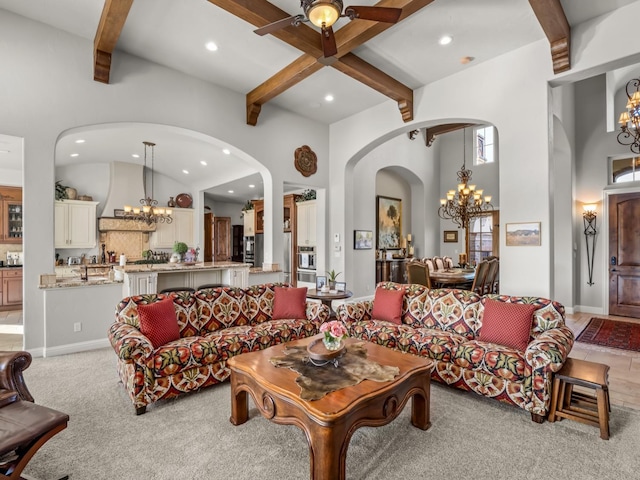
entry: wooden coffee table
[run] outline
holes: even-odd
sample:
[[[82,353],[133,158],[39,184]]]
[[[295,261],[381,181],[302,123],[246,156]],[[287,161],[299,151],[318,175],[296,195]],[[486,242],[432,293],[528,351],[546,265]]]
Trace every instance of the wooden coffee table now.
[[[285,346],[306,345],[319,335],[230,358],[227,363],[231,370],[231,423],[238,426],[248,420],[248,392],[263,416],[276,424],[294,424],[305,432],[309,443],[310,461],[310,479],[315,480],[345,480],[345,463],[349,441],[355,430],[363,426],[383,426],[394,420],[401,412],[408,401],[412,397],[411,424],[425,431],[430,427],[430,374],[434,366],[431,360],[397,351],[365,341],[367,358],[382,365],[398,366],[399,374],[392,382],[379,382],[364,380],[359,384],[330,393],[318,400],[308,401],[300,399],[300,388],[294,381],[299,374],[288,368],[277,368],[271,364],[270,359],[275,356],[282,356]],[[345,340],[348,345],[360,341],[350,338]]]

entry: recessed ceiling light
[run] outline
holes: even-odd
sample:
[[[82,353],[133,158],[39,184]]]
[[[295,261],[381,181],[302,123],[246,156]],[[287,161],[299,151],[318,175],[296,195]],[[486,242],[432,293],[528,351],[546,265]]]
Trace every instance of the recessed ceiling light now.
[[[80,155],[77,153],[73,153],[69,155],[72,157],[77,157]]]
[[[475,60],[475,58],[470,56],[465,56],[460,59],[460,63],[463,64],[467,64]]]
[[[132,154],[132,157],[135,158],[140,158],[140,155],[138,154]]]
[[[210,51],[217,51],[218,49],[218,48],[217,44],[212,41],[205,43],[205,48]]]
[[[334,100],[334,96],[332,94],[328,94],[323,98],[328,102],[332,102]]]
[[[74,141],[76,142],[74,143],[78,144],[85,143],[85,140],[83,139],[78,139]]]
[[[234,190],[228,190],[228,193],[233,194],[234,192]]]
[[[250,188],[255,188],[255,185],[254,184],[250,184],[249,187]]]
[[[206,166],[207,164],[207,162],[203,160],[200,161],[201,165]]]
[[[443,46],[448,45],[453,41],[453,37],[449,35],[444,35],[439,38],[438,43]]]
[[[189,171],[185,169],[184,169],[181,171],[185,174],[189,174]]]
[[[231,153],[229,149],[225,148],[222,150],[224,154],[229,155]]]

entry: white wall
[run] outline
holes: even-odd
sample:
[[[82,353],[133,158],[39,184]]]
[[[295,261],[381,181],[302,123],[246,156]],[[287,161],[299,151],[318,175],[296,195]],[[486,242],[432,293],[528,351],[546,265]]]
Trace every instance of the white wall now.
[[[113,56],[112,82],[109,86],[93,81],[92,42],[3,11],[0,22],[3,40],[0,44],[0,56],[3,60],[0,91],[0,132],[25,138],[24,185],[25,220],[24,319],[25,347],[37,355],[44,344],[44,310],[43,293],[37,287],[39,274],[50,271],[54,251],[53,243],[54,156],[56,140],[61,133],[78,126],[127,121],[156,123],[181,127],[214,137],[238,148],[244,160],[266,166],[271,176],[265,184],[273,182],[274,202],[282,201],[282,182],[299,183],[303,177],[292,167],[292,152],[302,144],[310,144],[320,159],[328,158],[328,127],[271,106],[268,116],[264,113],[257,128],[245,125],[245,97],[172,70],[120,52]],[[328,179],[329,169],[328,162],[319,162],[317,173],[304,182],[313,185],[324,185]],[[272,214],[266,215],[266,231],[273,231],[274,222],[281,228],[282,212],[275,220]],[[282,158],[291,158],[291,163],[283,164]],[[274,248],[270,240],[265,247]],[[281,207],[270,211],[283,212]]]

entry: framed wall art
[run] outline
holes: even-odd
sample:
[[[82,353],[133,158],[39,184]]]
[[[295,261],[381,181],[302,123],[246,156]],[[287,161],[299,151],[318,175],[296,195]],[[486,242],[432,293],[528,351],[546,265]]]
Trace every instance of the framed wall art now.
[[[377,249],[388,249],[392,250],[400,248],[400,240],[402,229],[402,200],[383,196],[376,196],[377,225],[376,235]]]
[[[354,249],[356,250],[373,249],[373,232],[368,230],[354,230]]]
[[[452,231],[444,231],[443,238],[444,243],[457,243],[458,241],[458,233],[457,229]]]
[[[540,222],[531,222],[527,223],[506,223],[506,246],[541,246],[540,226]]]

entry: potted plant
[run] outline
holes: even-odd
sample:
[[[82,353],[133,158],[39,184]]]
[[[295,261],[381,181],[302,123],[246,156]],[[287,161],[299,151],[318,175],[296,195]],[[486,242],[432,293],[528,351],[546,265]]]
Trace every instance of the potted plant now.
[[[186,243],[182,242],[177,242],[177,240],[174,244],[173,249],[174,255],[172,255],[171,260],[173,262],[179,262],[182,260],[182,256],[188,251],[188,246]]]
[[[335,284],[337,277],[342,273],[340,272],[336,272],[332,269],[331,271],[326,271],[328,280],[329,288],[332,290],[336,289],[335,288]]]

